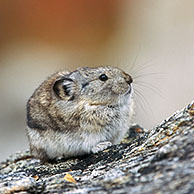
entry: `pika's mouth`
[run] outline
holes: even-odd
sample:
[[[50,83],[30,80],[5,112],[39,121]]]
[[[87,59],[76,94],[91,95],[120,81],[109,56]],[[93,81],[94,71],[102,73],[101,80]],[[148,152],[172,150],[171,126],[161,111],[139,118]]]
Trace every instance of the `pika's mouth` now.
[[[133,92],[133,88],[131,84],[130,84],[127,91],[124,95],[128,95],[132,93]]]

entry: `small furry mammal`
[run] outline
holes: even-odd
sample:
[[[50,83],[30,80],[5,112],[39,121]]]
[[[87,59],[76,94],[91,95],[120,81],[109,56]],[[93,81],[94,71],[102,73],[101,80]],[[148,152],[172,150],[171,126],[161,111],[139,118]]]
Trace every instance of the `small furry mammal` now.
[[[55,159],[59,157],[63,157],[67,158],[73,156],[81,155],[89,153],[97,153],[97,152],[105,149],[113,144],[119,143],[131,125],[131,121],[133,114],[133,98],[132,77],[123,71],[117,68],[108,66],[104,67],[90,68],[86,67],[80,68],[72,72],[62,71],[56,73],[43,82],[36,90],[27,103],[27,134],[29,141],[31,153],[35,157],[45,161]]]

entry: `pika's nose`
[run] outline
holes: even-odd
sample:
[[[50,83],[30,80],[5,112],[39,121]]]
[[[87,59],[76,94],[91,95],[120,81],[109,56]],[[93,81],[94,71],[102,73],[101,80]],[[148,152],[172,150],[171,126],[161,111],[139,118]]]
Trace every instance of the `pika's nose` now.
[[[126,73],[123,74],[125,75],[124,78],[127,84],[128,82],[129,86],[133,81],[132,77],[128,74]]]

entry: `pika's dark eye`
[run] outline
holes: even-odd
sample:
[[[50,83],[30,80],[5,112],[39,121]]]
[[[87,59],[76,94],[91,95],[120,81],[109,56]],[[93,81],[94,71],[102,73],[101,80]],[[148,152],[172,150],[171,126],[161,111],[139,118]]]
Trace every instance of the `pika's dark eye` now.
[[[101,81],[105,81],[109,79],[108,78],[106,74],[101,74],[99,77],[99,78]]]

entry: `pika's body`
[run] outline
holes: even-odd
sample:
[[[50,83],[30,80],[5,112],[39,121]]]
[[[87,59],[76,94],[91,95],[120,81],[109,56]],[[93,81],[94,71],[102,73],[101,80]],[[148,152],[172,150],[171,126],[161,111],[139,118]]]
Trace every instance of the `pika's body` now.
[[[33,156],[45,161],[59,157],[68,157],[86,154],[91,152],[95,153],[104,149],[113,144],[119,143],[130,126],[133,113],[133,96],[132,79],[130,75],[117,68],[107,66],[107,67],[90,68],[86,67],[80,68],[72,72],[63,71],[56,73],[43,82],[32,95],[27,104],[27,135],[29,140],[31,152]]]

